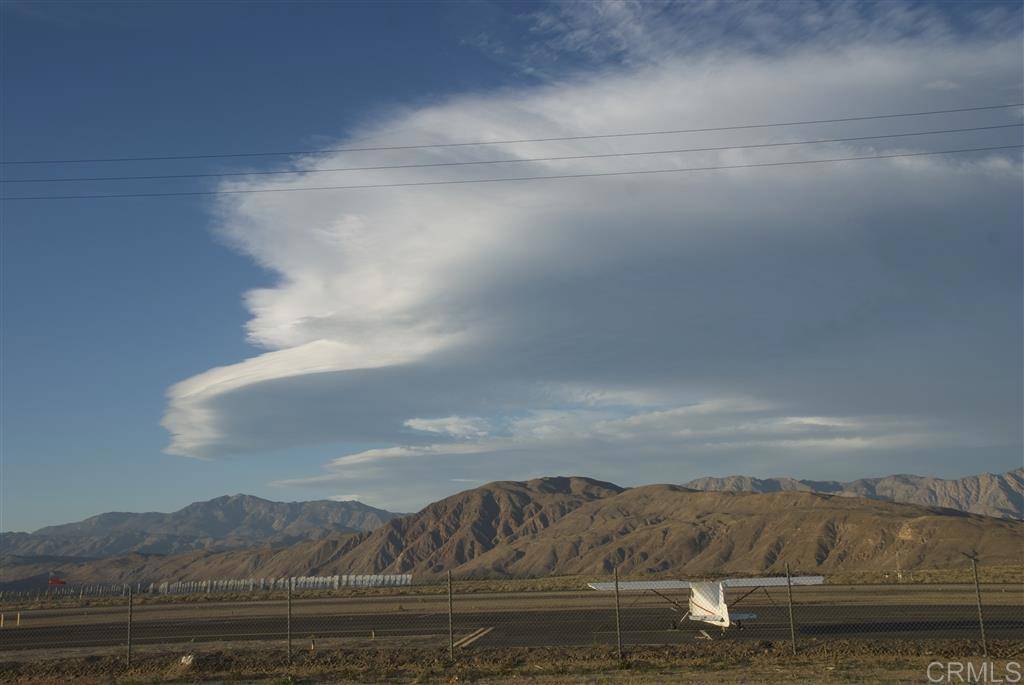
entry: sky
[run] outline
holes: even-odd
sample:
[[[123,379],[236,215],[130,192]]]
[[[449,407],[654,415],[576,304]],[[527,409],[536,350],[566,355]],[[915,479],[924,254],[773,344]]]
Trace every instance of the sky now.
[[[933,111],[1024,102],[1020,3],[242,3],[6,3],[0,8],[3,47],[2,158],[8,161],[182,156],[186,159],[3,165],[4,197],[195,192],[165,197],[5,200],[2,204],[2,445],[0,530],[29,530],[106,511],[166,511],[223,494],[245,492],[277,500],[353,499],[401,512],[487,481],[582,474],[627,485],[734,474],[846,480],[906,472],[950,478],[1022,467],[1022,169],[1020,148],[805,165],[752,166],[805,160],[1021,145],[1021,107],[909,117],[653,135],[576,138]],[[279,172],[283,174],[116,181],[14,182],[28,178]],[[866,137],[995,126],[1002,128],[886,138]],[[581,174],[610,176],[519,181],[498,179]],[[304,191],[300,188],[353,185],[392,187]],[[208,157],[293,150],[289,155]],[[664,169],[742,167],[660,174]]]

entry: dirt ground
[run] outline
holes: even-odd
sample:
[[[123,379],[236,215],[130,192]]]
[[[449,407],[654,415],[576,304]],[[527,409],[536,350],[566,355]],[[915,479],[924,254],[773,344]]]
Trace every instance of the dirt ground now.
[[[155,683],[379,683],[539,683],[550,685],[569,683],[611,683],[622,685],[673,682],[720,683],[749,682],[804,683],[926,682],[929,663],[972,660],[977,666],[983,662],[977,642],[963,640],[929,641],[830,641],[826,643],[804,645],[794,657],[789,642],[710,643],[664,647],[630,647],[620,663],[614,648],[519,648],[479,649],[458,654],[453,664],[445,648],[295,650],[290,666],[282,649],[211,649],[192,651],[187,644],[175,650],[154,650],[136,654],[131,669],[126,668],[123,654],[38,659],[34,661],[0,661],[0,683],[35,685],[73,681],[77,685]],[[989,669],[1005,674],[1008,662],[1024,663],[1024,639],[990,644]]]

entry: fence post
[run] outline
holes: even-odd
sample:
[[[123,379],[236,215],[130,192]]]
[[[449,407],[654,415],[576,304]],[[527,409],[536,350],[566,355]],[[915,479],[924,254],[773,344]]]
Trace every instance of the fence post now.
[[[617,565],[614,570],[614,587],[615,609],[615,621],[617,644],[617,652],[620,662],[623,658],[623,654],[621,633],[620,620],[620,610],[619,581]]]
[[[128,615],[127,638],[127,657],[126,662],[128,668],[131,668],[132,662],[132,630],[133,608],[133,594],[130,586],[128,592]]]
[[[292,616],[292,583],[290,577],[287,582],[287,610],[286,629],[287,651],[287,660],[290,665],[292,656],[291,622]]]
[[[448,612],[448,623],[449,645],[450,658],[454,661],[454,640],[453,617],[453,603],[452,580],[451,572],[450,569],[447,573]]]
[[[976,596],[977,611],[981,638],[983,650],[983,656],[988,657],[986,639],[979,579],[977,567],[977,555],[965,555],[971,560]]]
[[[788,611],[791,637],[792,651],[795,656],[797,652],[793,602],[791,576],[789,563],[787,561],[786,566],[786,572],[788,599]]]

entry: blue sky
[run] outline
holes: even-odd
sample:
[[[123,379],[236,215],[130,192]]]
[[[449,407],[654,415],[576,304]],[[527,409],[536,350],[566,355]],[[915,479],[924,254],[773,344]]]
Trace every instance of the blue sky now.
[[[167,434],[160,426],[166,387],[200,369],[245,358],[254,352],[241,331],[247,317],[240,293],[271,281],[271,276],[211,235],[208,202],[186,200],[154,203],[21,205],[4,207],[4,418],[5,424],[4,529],[24,529],[112,509],[166,509],[227,492],[265,492],[268,479],[292,473],[278,461],[261,459],[238,463],[200,462],[163,455]],[[417,5],[190,5],[120,3],[116,5],[6,4],[3,11],[6,70],[5,158],[111,157],[160,152],[269,149],[310,146],[374,115],[375,110],[522,78],[460,43],[458,10]],[[71,170],[141,172],[149,167],[122,164],[78,167]],[[192,162],[179,170],[218,167]],[[302,463],[303,454],[289,454],[290,463]],[[293,35],[281,44],[282,25]],[[306,454],[311,468],[321,460]]]
[[[847,478],[908,471],[947,476],[1020,467],[1020,154],[996,152],[959,158],[775,173],[738,172],[696,179],[513,184],[450,190],[3,203],[3,530],[24,530],[111,510],[169,510],[223,493],[248,492],[277,499],[356,496],[374,505],[407,511],[462,487],[493,479],[576,473],[632,484],[731,473]],[[3,157],[12,160],[333,148],[356,141],[393,144],[536,137],[811,118],[1021,102],[1021,15],[1018,4],[748,5],[465,3],[96,4],[8,3],[2,9],[4,54]],[[491,150],[426,151],[372,155],[7,167],[6,176],[168,173],[478,159]],[[1021,112],[1012,109],[908,121],[671,139],[671,145],[736,144],[1016,122]],[[265,188],[362,181],[361,176],[322,175],[160,183],[6,184],[5,194]],[[824,156],[1020,142],[1013,130],[818,150]],[[535,173],[768,160],[733,154],[578,166],[535,165]],[[522,156],[656,149],[628,141],[502,149]],[[418,171],[374,175],[395,183],[425,177]],[[466,171],[479,176],[522,173],[521,166]]]

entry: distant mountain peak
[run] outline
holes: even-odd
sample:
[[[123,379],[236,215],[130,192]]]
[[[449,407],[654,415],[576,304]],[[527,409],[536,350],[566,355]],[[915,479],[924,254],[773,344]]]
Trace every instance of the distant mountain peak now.
[[[699,478],[686,483],[686,487],[709,491],[743,491],[760,493],[794,491],[806,491],[941,507],[990,516],[1018,520],[1024,519],[1024,467],[999,474],[984,473],[957,479],[946,479],[907,474],[899,474],[876,478],[866,478],[847,482],[837,481],[819,481],[782,477],[761,479],[737,475],[718,478],[712,477]]]
[[[500,481],[496,483],[512,483],[537,492],[569,494],[584,494],[615,493],[622,492],[625,488],[612,483],[583,476],[549,476],[536,478],[525,481]]]
[[[169,554],[199,550],[222,550],[285,545],[304,540],[319,539],[333,535],[366,532],[382,525],[398,515],[356,501],[338,502],[327,500],[304,502],[278,502],[243,493],[194,502],[171,513],[149,512],[141,513],[107,512],[77,522],[46,527],[29,534],[3,534],[0,539],[4,553],[25,556],[43,556],[108,557],[134,552]]]

